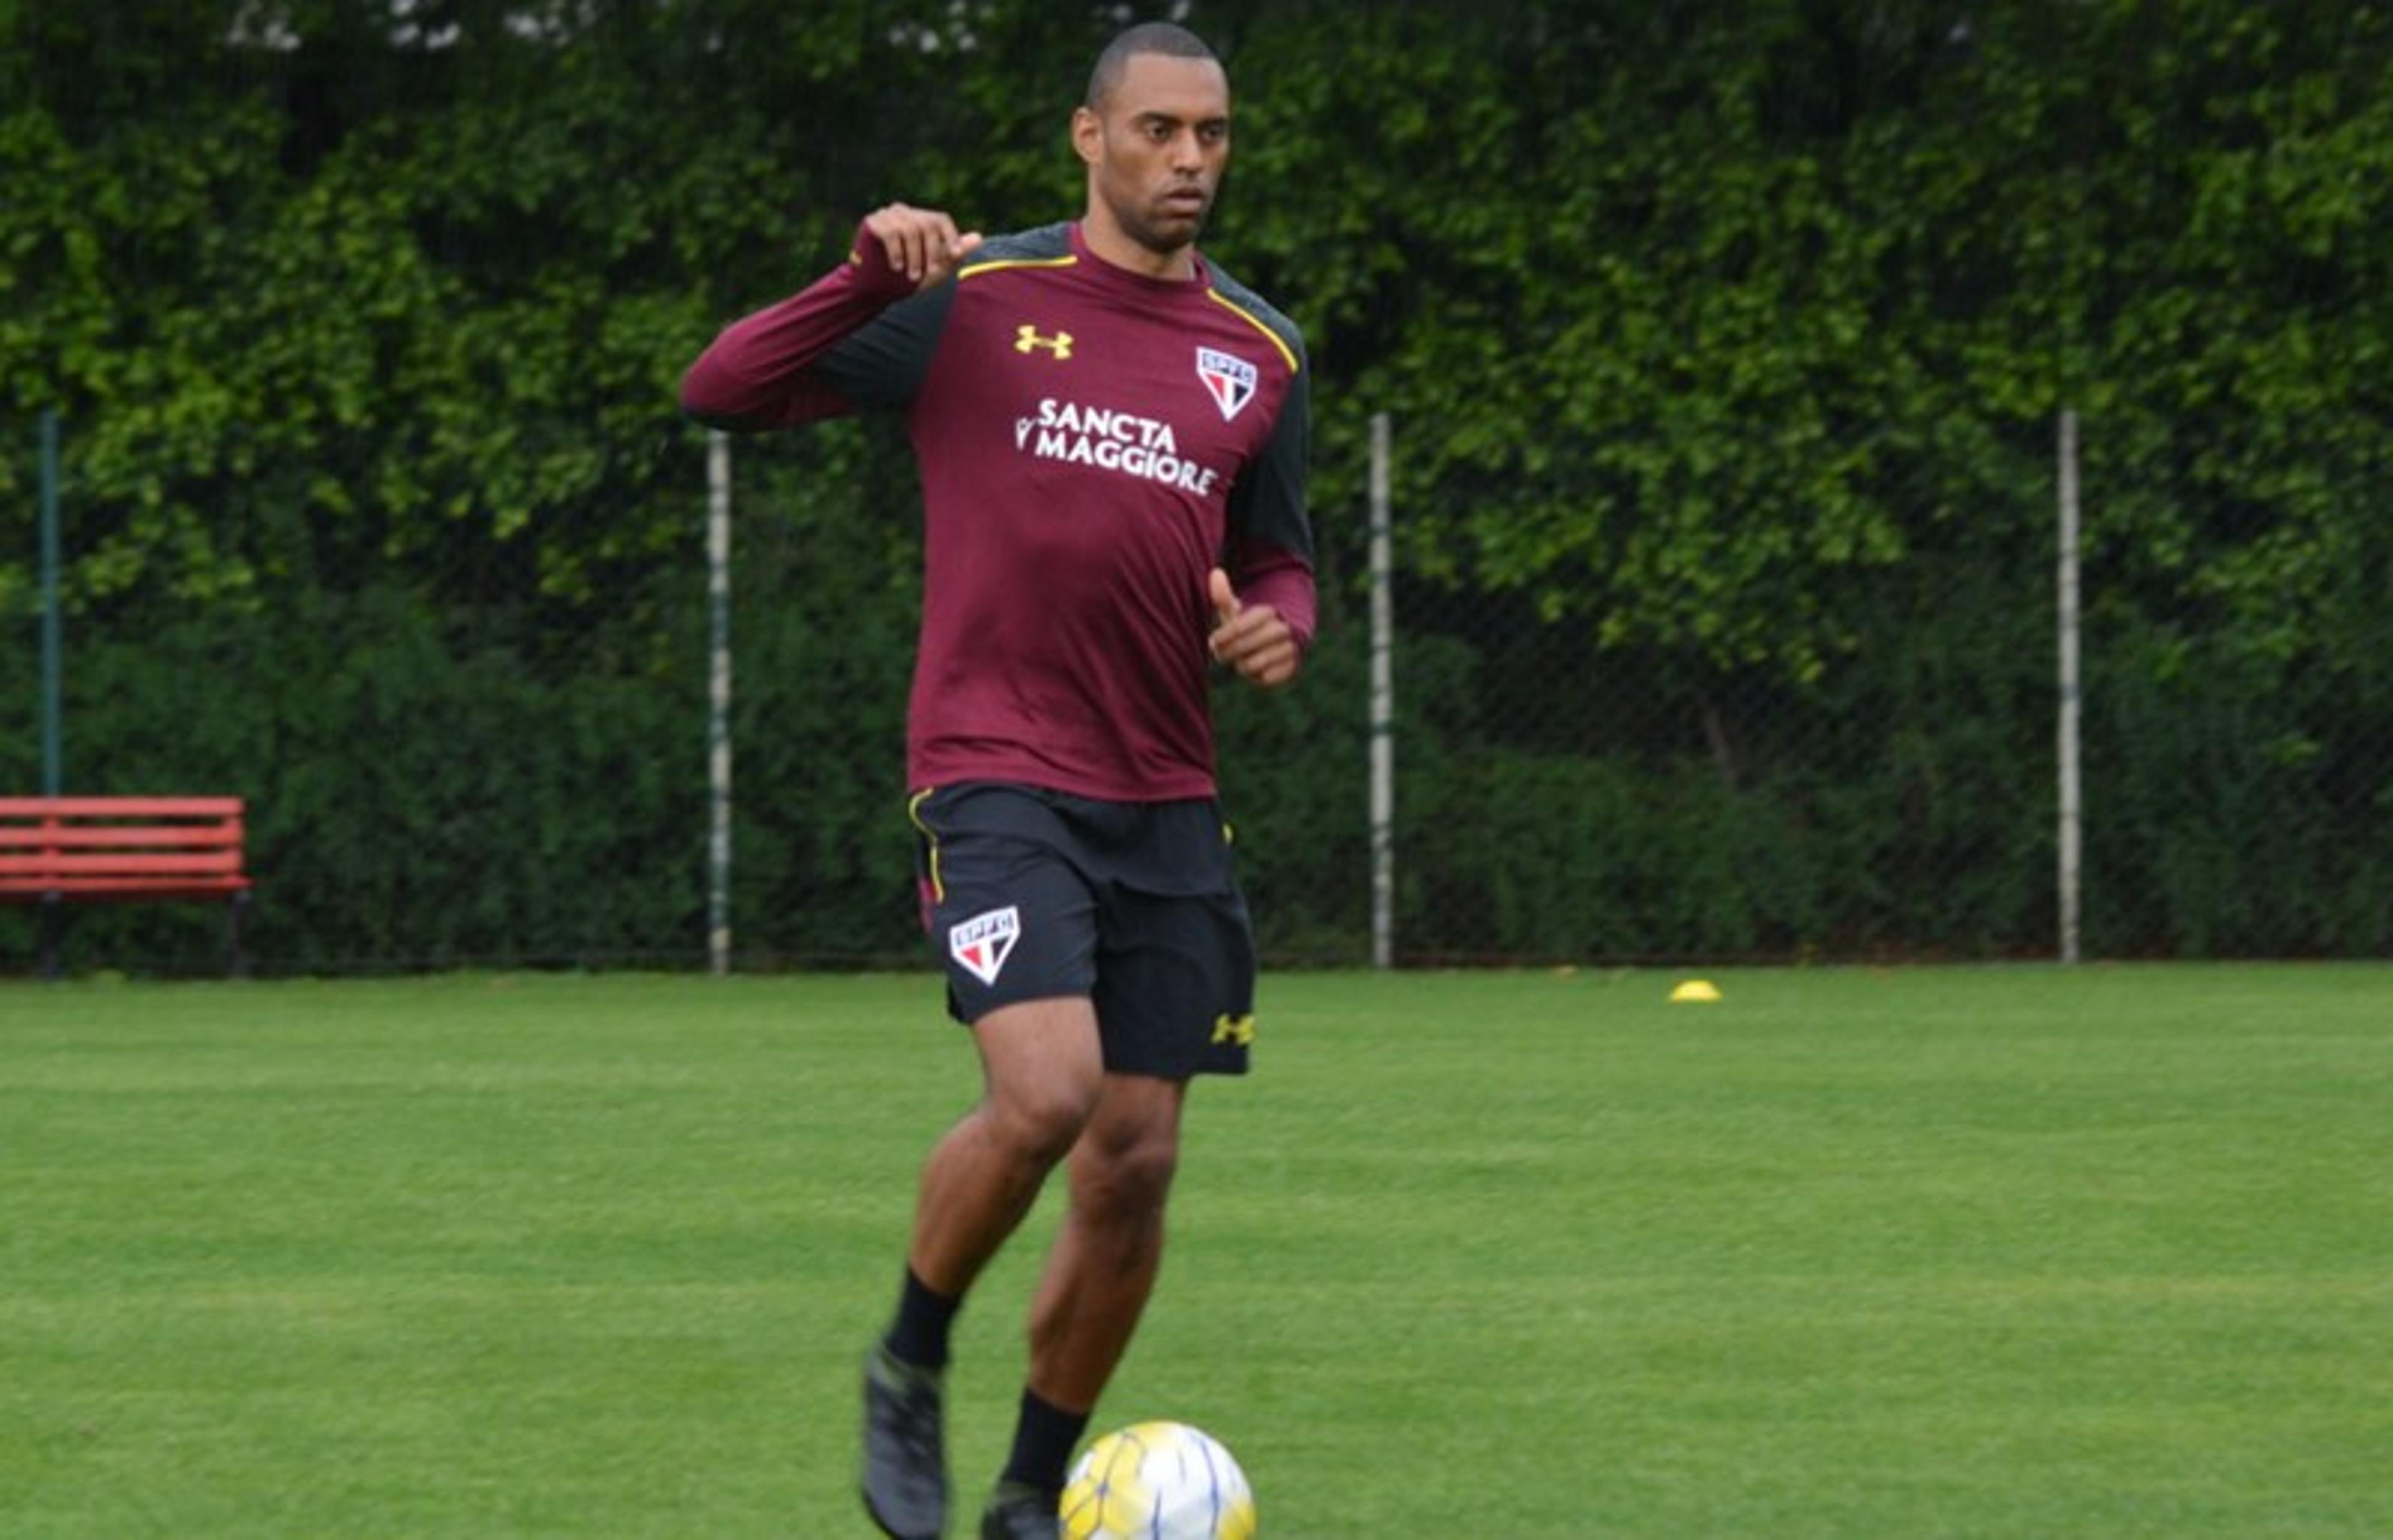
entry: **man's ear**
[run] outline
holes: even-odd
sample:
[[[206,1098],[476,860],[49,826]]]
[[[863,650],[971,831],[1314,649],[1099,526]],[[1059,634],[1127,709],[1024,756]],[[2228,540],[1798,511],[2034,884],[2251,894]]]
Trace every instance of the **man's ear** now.
[[[1071,137],[1076,152],[1086,165],[1095,166],[1102,158],[1103,124],[1097,114],[1085,105],[1075,110],[1071,123]]]

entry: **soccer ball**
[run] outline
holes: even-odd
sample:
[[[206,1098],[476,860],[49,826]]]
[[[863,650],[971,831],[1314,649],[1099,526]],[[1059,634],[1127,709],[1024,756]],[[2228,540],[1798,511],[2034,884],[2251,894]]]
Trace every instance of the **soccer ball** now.
[[[1245,1475],[1225,1446],[1196,1427],[1171,1421],[1149,1421],[1124,1428],[1095,1440],[1074,1466],[1060,1508],[1065,1540],[1250,1540],[1256,1533],[1256,1506]]]

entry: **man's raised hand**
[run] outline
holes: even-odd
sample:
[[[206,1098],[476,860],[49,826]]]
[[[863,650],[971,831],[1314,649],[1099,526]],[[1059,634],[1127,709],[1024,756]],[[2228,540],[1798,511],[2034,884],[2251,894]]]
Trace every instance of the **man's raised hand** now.
[[[890,268],[914,282],[919,293],[952,276],[970,254],[981,245],[984,237],[979,232],[960,232],[951,217],[943,211],[916,208],[895,202],[872,212],[863,222],[868,238],[879,241]]]

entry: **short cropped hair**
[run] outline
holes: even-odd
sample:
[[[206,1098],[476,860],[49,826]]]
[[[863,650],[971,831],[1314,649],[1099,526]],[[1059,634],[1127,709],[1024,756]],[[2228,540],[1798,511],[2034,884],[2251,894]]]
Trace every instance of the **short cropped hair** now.
[[[1147,54],[1220,62],[1217,55],[1200,37],[1175,23],[1157,21],[1135,24],[1118,34],[1099,55],[1089,79],[1085,104],[1092,111],[1102,111],[1104,102],[1120,84],[1131,57]]]

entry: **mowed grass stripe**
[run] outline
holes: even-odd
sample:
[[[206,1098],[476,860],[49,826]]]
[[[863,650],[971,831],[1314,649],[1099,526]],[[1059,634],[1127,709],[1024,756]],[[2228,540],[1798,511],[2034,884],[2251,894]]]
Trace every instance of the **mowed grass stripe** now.
[[[1274,976],[1265,982],[1256,1077],[1196,1090],[1165,1285],[1099,1421],[1183,1416],[1223,1435],[1256,1481],[1267,1535],[2365,1535],[2393,1532],[2393,969],[2353,966],[1727,972],[1720,1005],[1671,1006],[1660,972]],[[0,1533],[46,1535],[854,1535],[854,1364],[892,1298],[920,1155],[978,1083],[925,975],[761,979],[494,976],[365,982],[8,988],[0,1007]],[[956,1473],[970,1497],[1000,1461],[1020,1370],[1019,1328],[1052,1200],[966,1310],[954,1383]]]

